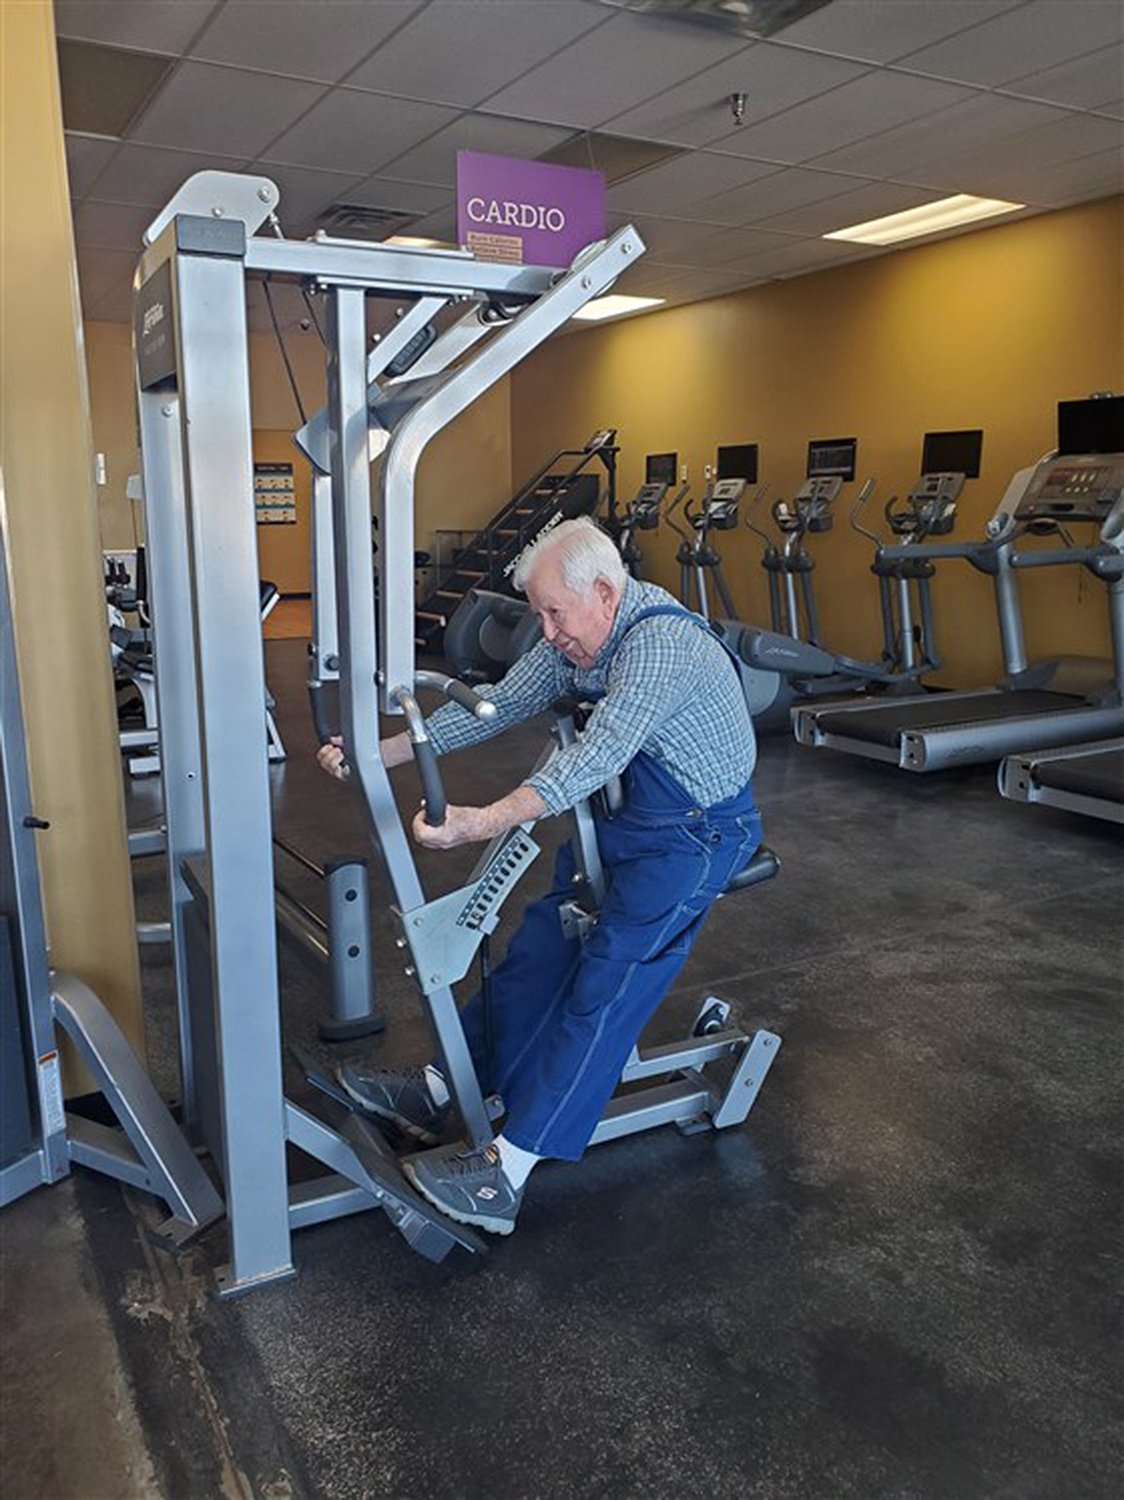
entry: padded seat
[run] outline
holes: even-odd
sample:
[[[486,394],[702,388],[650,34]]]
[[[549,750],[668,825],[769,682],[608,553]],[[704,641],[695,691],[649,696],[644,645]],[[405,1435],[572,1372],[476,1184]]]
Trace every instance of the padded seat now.
[[[768,846],[761,844],[747,865],[731,879],[722,894],[725,897],[772,879],[779,873],[781,863],[779,857]]]

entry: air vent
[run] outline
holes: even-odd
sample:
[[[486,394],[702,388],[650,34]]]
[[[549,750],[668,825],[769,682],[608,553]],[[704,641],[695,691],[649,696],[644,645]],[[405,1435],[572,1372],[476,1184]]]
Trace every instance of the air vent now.
[[[608,186],[683,153],[683,149],[656,142],[591,132],[576,136],[540,155],[539,160],[557,165],[597,170],[604,174]]]
[[[418,211],[387,208],[338,202],[331,205],[320,213],[315,220],[315,228],[337,237],[366,239],[380,241],[404,229],[419,217]]]
[[[116,138],[122,138],[172,70],[175,58],[151,53],[143,53],[68,39],[59,39],[58,46],[61,100],[64,126],[67,130]]]
[[[803,17],[827,4],[830,0],[599,0],[602,4],[619,9],[625,9],[662,18],[706,25],[748,38],[770,37]]]

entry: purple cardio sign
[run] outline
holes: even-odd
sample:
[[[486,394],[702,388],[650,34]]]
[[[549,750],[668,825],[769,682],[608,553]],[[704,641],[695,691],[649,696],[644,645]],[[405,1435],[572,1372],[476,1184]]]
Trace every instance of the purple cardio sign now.
[[[457,154],[458,241],[482,259],[564,268],[582,248],[604,237],[604,175],[598,172],[466,151]]]

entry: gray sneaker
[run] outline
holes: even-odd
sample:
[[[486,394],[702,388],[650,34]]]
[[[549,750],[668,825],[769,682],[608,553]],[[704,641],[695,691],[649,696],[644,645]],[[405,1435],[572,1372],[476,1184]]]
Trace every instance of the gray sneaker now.
[[[514,1229],[524,1190],[513,1189],[502,1168],[498,1151],[491,1146],[483,1149],[433,1157],[422,1155],[405,1160],[402,1164],[405,1175],[426,1199],[450,1218],[501,1235],[509,1235]]]
[[[412,1137],[427,1145],[437,1144],[450,1111],[450,1105],[438,1106],[434,1103],[422,1066],[399,1071],[371,1070],[355,1064],[345,1064],[336,1069],[338,1081],[349,1097],[364,1111],[392,1122]]]

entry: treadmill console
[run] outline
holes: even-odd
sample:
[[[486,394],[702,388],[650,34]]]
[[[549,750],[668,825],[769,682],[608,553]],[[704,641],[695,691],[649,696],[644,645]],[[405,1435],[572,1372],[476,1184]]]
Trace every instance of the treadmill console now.
[[[705,516],[708,527],[719,530],[730,529],[737,525],[739,504],[747,486],[747,481],[743,478],[730,478],[715,481],[705,499]]]
[[[1040,463],[1018,505],[1015,518],[1021,522],[1046,521],[1087,521],[1102,525],[1124,493],[1124,453],[1056,456]]]
[[[924,473],[908,495],[909,523],[900,530],[918,532],[927,537],[950,534],[955,522],[957,501],[965,483],[965,473],[952,471]],[[887,507],[887,517],[896,532],[900,529]]]

